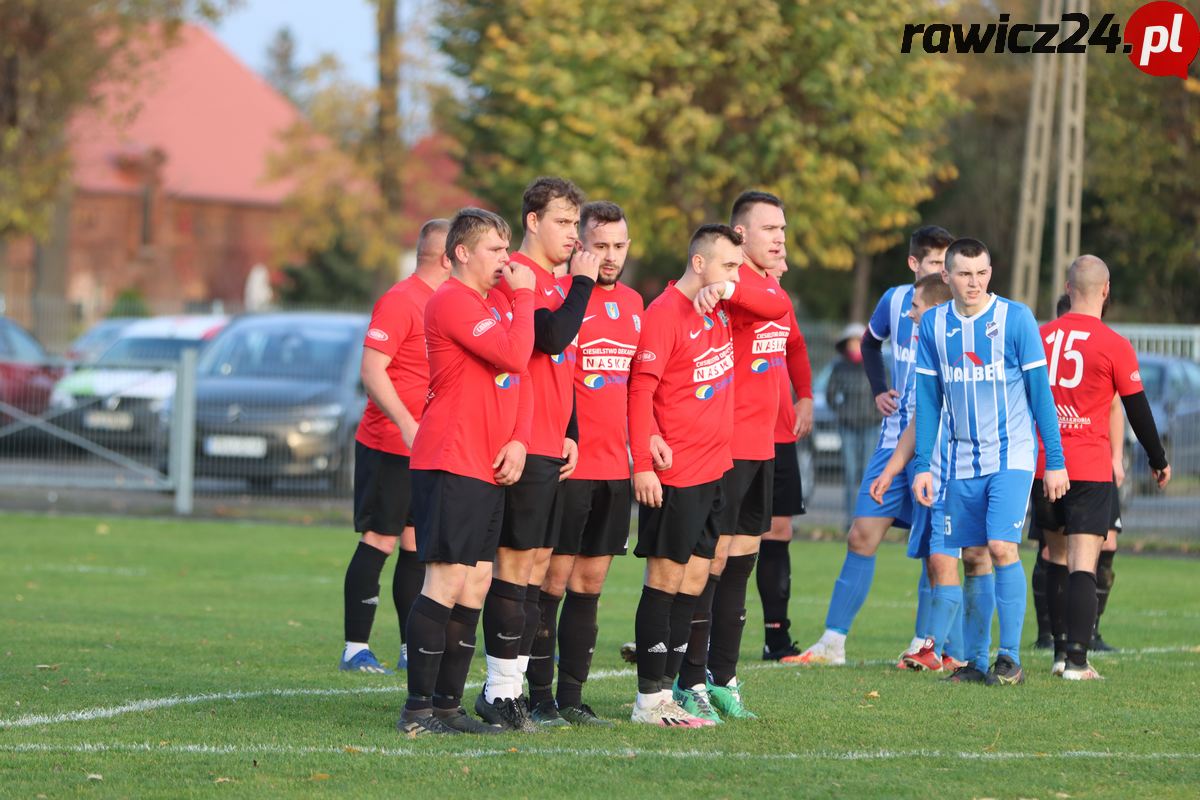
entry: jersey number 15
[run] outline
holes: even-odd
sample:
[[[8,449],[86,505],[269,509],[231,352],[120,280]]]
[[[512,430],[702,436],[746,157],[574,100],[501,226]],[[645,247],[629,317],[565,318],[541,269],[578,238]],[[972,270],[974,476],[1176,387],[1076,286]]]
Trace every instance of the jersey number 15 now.
[[[1045,338],[1046,343],[1052,345],[1052,350],[1049,366],[1049,381],[1051,386],[1058,386],[1068,389],[1073,389],[1081,383],[1084,371],[1084,361],[1082,353],[1074,349],[1076,341],[1086,341],[1090,336],[1090,332],[1082,331],[1072,331],[1068,333],[1060,328]],[[1068,362],[1073,365],[1074,369],[1070,377],[1060,376],[1059,367],[1062,362]]]

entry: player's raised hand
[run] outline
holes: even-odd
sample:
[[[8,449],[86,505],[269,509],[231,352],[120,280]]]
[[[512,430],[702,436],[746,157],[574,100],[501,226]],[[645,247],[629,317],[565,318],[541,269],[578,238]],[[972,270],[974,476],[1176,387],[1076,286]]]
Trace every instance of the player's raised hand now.
[[[926,471],[917,474],[914,479],[912,490],[915,497],[918,502],[927,507],[932,507],[934,502],[933,481],[931,472]]]
[[[662,485],[657,475],[651,471],[633,473],[633,481],[635,497],[638,502],[649,507],[657,508],[661,507],[663,498]]]
[[[814,401],[810,398],[800,398],[794,405],[796,420],[793,426],[792,434],[798,438],[805,438],[811,433],[813,425],[813,415]]]
[[[1044,493],[1047,499],[1052,503],[1062,498],[1070,488],[1070,484],[1066,468],[1057,470],[1046,470],[1043,479]]]
[[[875,403],[877,408],[882,415],[886,417],[896,412],[898,408],[898,404],[897,400],[900,396],[900,392],[895,389],[888,390],[875,396]]]
[[[895,477],[886,468],[872,483],[869,489],[869,494],[876,503],[882,505],[884,496],[890,487]]]
[[[499,485],[506,486],[515,484],[521,478],[526,459],[526,448],[521,442],[514,440],[504,445],[497,455],[493,463],[494,477]]]
[[[568,438],[564,438],[562,456],[566,461],[560,469],[560,475],[559,480],[564,481],[574,472],[577,466],[579,452],[577,443],[574,439]]]
[[[1160,470],[1152,470],[1152,474],[1160,490],[1165,488],[1171,478],[1171,468],[1169,465]]]
[[[570,274],[573,276],[582,275],[596,281],[598,277],[601,259],[592,253],[581,249],[573,254],[570,263]],[[582,247],[577,241],[576,247]]]
[[[510,288],[514,291],[525,289],[532,291],[536,286],[536,277],[530,268],[522,263],[509,260],[503,267],[503,276]]]
[[[706,285],[698,292],[694,301],[694,308],[698,314],[707,314],[713,311],[722,298],[727,287],[726,282],[722,281],[717,283]]]
[[[660,471],[670,469],[672,465],[673,453],[671,449],[660,435],[655,434],[650,437],[650,449],[655,469]]]

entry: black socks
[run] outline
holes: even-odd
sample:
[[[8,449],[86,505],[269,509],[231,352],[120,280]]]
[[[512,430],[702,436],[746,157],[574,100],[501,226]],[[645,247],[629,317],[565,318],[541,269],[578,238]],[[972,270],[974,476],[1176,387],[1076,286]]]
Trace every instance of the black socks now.
[[[443,655],[446,649],[446,633],[452,610],[423,595],[419,595],[413,603],[407,627],[409,648],[408,659],[408,697],[406,708],[413,710],[427,709],[431,707],[431,699],[434,692]]]
[[[635,616],[635,632],[638,681],[638,691],[643,694],[654,694],[660,691],[660,683],[665,673],[670,637],[670,614],[675,596],[643,585],[641,597]]]
[[[536,704],[553,699],[552,685],[554,674],[554,658],[557,636],[557,619],[559,607],[562,597],[540,592],[539,609],[539,620],[530,653],[530,659],[526,673],[530,689],[530,702]]]
[[[413,603],[423,587],[425,567],[419,560],[415,551],[407,551],[397,546],[396,551],[397,560],[392,585],[392,595],[399,622],[401,642],[406,642],[406,623]]]
[[[708,666],[714,685],[725,686],[735,677],[746,616],[745,601],[749,578],[754,569],[757,554],[728,557],[713,599],[712,622],[708,658]]]
[[[445,629],[444,650],[436,680],[433,701],[434,708],[450,710],[458,708],[462,703],[462,695],[476,647],[477,630],[480,610],[456,604],[451,611]]]
[[[483,607],[482,618],[486,654],[495,658],[514,659],[518,658],[525,625],[525,587],[493,578]]]
[[[562,605],[561,623],[558,627],[558,648],[559,652],[558,683],[556,698],[558,707],[579,707],[582,702],[582,686],[587,680],[598,634],[597,615],[599,594],[574,593],[568,590]]]
[[[345,641],[368,643],[377,609],[380,588],[379,577],[387,558],[387,554],[360,540],[347,568],[344,581],[344,625]]]
[[[684,688],[705,684],[707,680],[706,672],[711,624],[713,600],[717,585],[720,581],[720,577],[710,575],[704,589],[694,603],[687,649],[679,670],[679,685]]]
[[[791,644],[788,615],[788,607],[790,596],[791,568],[789,542],[766,540],[761,542],[756,574],[756,584],[762,603],[765,637],[764,642],[768,650],[780,650]]]
[[[1097,579],[1093,573],[1082,571],[1076,571],[1069,574],[1067,594],[1068,611],[1067,616],[1067,656],[1071,664],[1082,667],[1087,664],[1087,654],[1096,620],[1097,606]]]

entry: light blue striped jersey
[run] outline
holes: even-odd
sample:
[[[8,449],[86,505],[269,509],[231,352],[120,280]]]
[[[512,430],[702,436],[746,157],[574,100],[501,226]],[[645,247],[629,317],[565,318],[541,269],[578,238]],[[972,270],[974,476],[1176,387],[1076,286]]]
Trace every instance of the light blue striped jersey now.
[[[1037,439],[1024,372],[1046,365],[1036,320],[1026,306],[994,295],[983,309],[971,318],[961,317],[953,307],[953,301],[935,307],[922,315],[916,370],[918,374],[937,377],[949,423],[947,480],[980,477],[1007,470],[1035,470],[1037,454]]]
[[[869,321],[870,333],[881,341],[892,340],[893,360],[892,365],[891,386],[901,392],[896,412],[883,419],[877,448],[895,449],[901,434],[909,422],[915,390],[915,381],[910,382],[909,377],[916,360],[916,347],[917,331],[908,315],[912,302],[913,284],[905,284],[888,289],[883,295]]]

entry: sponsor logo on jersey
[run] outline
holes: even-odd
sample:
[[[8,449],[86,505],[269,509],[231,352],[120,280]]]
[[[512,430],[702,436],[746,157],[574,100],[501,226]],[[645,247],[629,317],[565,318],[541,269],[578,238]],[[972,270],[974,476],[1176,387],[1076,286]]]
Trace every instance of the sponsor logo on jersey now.
[[[709,330],[713,328],[715,324],[714,320],[707,315],[703,315],[704,330]]]
[[[583,358],[583,370],[588,371],[628,372],[631,361],[636,351],[635,346],[622,343],[607,339],[598,339],[586,343],[580,346]]]
[[[648,362],[656,360],[656,355],[653,351],[643,350],[636,354],[635,360],[639,362]]]
[[[718,311],[717,315],[724,327],[729,327],[729,320],[726,313],[723,309]]]
[[[603,387],[606,384],[604,376],[597,374],[588,374],[583,380],[585,386],[590,389],[598,389]]]
[[[565,360],[565,356],[563,353],[559,353],[550,356],[551,361],[555,364],[561,364]]]
[[[717,380],[727,372],[733,369],[734,362],[732,342],[727,342],[722,348],[710,348],[694,360],[693,383],[699,383]]]
[[[483,319],[474,326],[473,332],[473,336],[478,337],[493,327],[497,324],[497,320],[493,319]]]
[[[754,339],[751,346],[752,355],[758,355],[772,353],[782,353],[786,351],[786,340],[791,328],[781,325],[775,322],[769,322],[755,329],[754,334]]]
[[[501,319],[500,313],[498,309],[494,307],[490,309],[495,321],[499,322]],[[509,314],[509,318],[511,319],[511,314]]]
[[[696,388],[695,393],[696,398],[700,400],[708,400],[713,396],[714,390],[712,386],[707,384],[705,384]]]
[[[1140,370],[1136,370],[1130,374],[1130,379],[1132,382],[1139,383],[1141,382]]]
[[[370,328],[367,333],[367,337],[376,341],[385,342],[389,340],[389,335],[384,331],[377,328]]]
[[[895,362],[902,363],[907,363],[911,364],[916,362],[916,348],[899,345],[893,348],[893,356]]]
[[[641,329],[641,324],[640,315],[634,314],[632,318],[635,330],[635,332],[640,333]]]
[[[993,320],[986,323],[985,330],[985,335],[993,340],[999,335],[999,327],[997,322]]]
[[[977,354],[968,351],[953,365],[943,365],[943,378],[946,383],[958,383],[979,381],[988,382],[1003,381],[1005,377],[1005,366],[1003,358],[990,363],[985,364]]]
[[[615,302],[605,302],[605,309],[609,318],[615,320],[619,318],[620,314],[619,305]]]
[[[750,368],[753,373],[762,373],[767,371],[770,365],[767,359],[759,358],[751,362]]]
[[[509,389],[514,383],[510,374],[506,372],[503,372],[496,375],[494,381],[497,386],[502,389]]]

